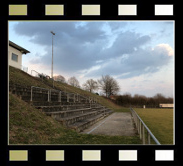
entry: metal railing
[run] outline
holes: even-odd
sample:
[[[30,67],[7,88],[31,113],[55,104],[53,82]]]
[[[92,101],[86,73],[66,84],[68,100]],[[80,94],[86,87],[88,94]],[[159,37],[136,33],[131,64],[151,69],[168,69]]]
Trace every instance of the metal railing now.
[[[50,98],[49,101],[53,100],[52,99],[52,91],[55,95],[56,92],[58,96],[58,102],[61,102],[61,99],[62,91],[53,89],[47,89],[50,91],[49,94],[50,97],[48,98]]]
[[[41,78],[43,82],[43,78],[51,79],[49,78],[51,77],[45,74],[41,73],[40,73],[34,70],[31,70],[31,74],[32,76]],[[37,74],[32,74],[35,73]]]
[[[89,104],[93,103],[97,103],[97,98],[91,97],[93,98],[89,97],[83,96],[77,93],[76,94],[74,93],[63,92],[63,91],[53,89],[49,89],[33,86],[31,86],[31,96],[30,101],[33,101],[33,93],[37,93],[39,92],[43,93],[43,91],[47,93],[44,93],[44,95],[47,95],[46,100],[49,102],[55,99],[59,102],[63,101],[62,100],[62,94],[66,97],[64,97],[68,103],[71,102],[75,103],[76,102],[80,102],[91,103]],[[34,90],[35,88],[36,90],[36,91]]]
[[[30,101],[33,101],[33,89],[35,89],[44,90],[48,92],[48,101],[50,101],[50,96],[49,92],[50,90],[45,88],[35,87],[36,86],[31,86],[31,97]]]
[[[135,110],[132,109],[134,108],[130,108],[133,118],[137,128],[137,130],[140,136],[140,139],[142,139],[143,144],[146,144],[146,138],[145,129],[147,132],[147,144],[151,144],[151,137],[157,145],[161,145],[160,143],[150,130],[139,116],[135,111]]]
[[[28,73],[28,67],[26,67],[22,65],[21,66],[21,70],[27,73]]]

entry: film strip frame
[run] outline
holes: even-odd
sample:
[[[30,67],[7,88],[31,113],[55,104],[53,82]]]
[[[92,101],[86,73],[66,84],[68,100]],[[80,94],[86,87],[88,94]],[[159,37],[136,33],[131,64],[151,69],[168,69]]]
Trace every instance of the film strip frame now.
[[[147,9],[151,12],[148,12],[149,16],[174,16],[174,4],[152,4],[147,6],[147,3],[143,6],[140,5],[136,3],[131,4],[127,3],[121,3],[113,5],[112,2],[109,9],[114,9],[112,10],[107,10],[106,4],[102,4],[98,3],[90,4],[83,3],[79,5],[77,5],[78,9],[72,10],[76,17],[77,16],[83,17],[86,16],[112,16],[119,17],[121,20],[120,16],[122,16],[124,20],[124,16],[141,16],[145,14],[143,12]],[[63,18],[61,16],[66,17],[71,16],[69,12],[69,6],[67,4],[61,3],[53,4],[47,3],[49,4],[42,4],[40,9],[39,16],[60,16],[61,20]],[[9,8],[8,13],[9,16],[32,16],[36,15],[36,13],[32,13],[32,6],[28,4],[22,3],[24,4],[8,4]],[[77,10],[76,12],[74,11]]]
[[[97,166],[106,163],[116,165],[133,163],[134,165],[139,164],[146,164],[150,162],[156,164],[162,164],[162,160],[168,165],[177,165],[181,160],[181,149],[176,143],[180,144],[180,137],[176,133],[183,128],[176,125],[176,129],[175,135],[176,135],[175,145],[169,146],[162,145],[160,146],[134,146],[129,145],[125,146],[121,145],[115,146],[108,146],[96,145],[92,146],[88,145],[74,146],[64,145],[52,146],[32,145],[28,146],[20,145],[7,145],[1,156],[6,165],[28,165],[41,164],[50,165],[52,161],[58,164],[75,164],[86,165],[90,162],[94,161]],[[9,20],[87,20],[139,20],[176,20],[175,17],[176,13],[175,6],[176,5],[174,1],[170,3],[149,2],[124,2],[120,1],[113,3],[114,2],[98,3],[97,1],[88,3],[82,2],[72,2],[60,1],[52,3],[51,1],[45,1],[45,3],[32,2],[18,1],[12,1],[7,3],[6,8],[6,14],[1,14],[3,17],[4,25]],[[178,116],[183,114],[176,114],[175,121],[179,120]],[[7,137],[3,137],[4,142],[7,144]],[[2,132],[4,136],[7,135],[6,130]],[[6,112],[2,114],[6,117]],[[6,41],[9,39],[2,38]],[[3,124],[7,124],[6,120]]]

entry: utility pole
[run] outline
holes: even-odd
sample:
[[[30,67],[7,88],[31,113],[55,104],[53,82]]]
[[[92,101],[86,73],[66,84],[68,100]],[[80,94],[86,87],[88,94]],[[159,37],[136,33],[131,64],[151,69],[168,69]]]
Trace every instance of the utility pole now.
[[[54,35],[56,34],[52,31],[51,30],[52,36],[52,62],[51,73],[51,77],[53,81],[53,86],[54,88],[54,84],[53,73],[53,35]]]

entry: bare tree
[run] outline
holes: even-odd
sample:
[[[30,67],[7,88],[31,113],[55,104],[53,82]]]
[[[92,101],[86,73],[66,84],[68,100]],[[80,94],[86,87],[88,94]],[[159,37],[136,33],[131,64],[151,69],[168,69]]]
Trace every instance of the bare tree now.
[[[108,75],[104,76],[102,76],[102,78],[98,80],[98,82],[102,91],[106,94],[106,97],[110,97],[108,96],[113,95],[117,93],[120,89],[120,88],[117,81],[112,77]]]
[[[90,79],[86,81],[87,82],[83,84],[84,89],[85,89],[91,92],[92,94],[93,90],[99,89],[98,88],[98,86],[97,81],[92,80],[94,79]]]
[[[161,93],[157,93],[154,97],[155,100],[157,105],[161,104],[159,103],[164,103],[166,99]]]
[[[80,88],[79,81],[73,76],[74,77],[70,77],[68,80],[68,84],[72,85],[72,86]]]
[[[64,77],[60,75],[55,76],[53,77],[55,81],[59,81],[60,82],[65,83],[66,81]]]

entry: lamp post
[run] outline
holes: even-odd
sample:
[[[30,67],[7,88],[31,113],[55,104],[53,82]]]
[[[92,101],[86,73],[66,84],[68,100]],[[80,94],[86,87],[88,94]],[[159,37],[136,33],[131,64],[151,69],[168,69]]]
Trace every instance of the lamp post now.
[[[53,86],[54,88],[54,84],[53,73],[53,35],[54,35],[56,34],[52,31],[51,30],[52,36],[52,62],[51,73],[51,77],[53,80]]]

